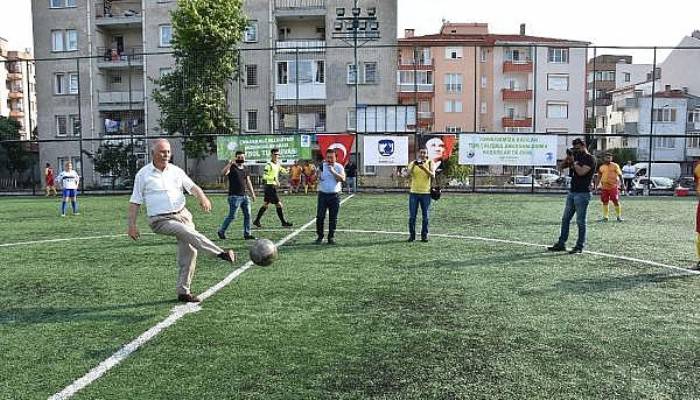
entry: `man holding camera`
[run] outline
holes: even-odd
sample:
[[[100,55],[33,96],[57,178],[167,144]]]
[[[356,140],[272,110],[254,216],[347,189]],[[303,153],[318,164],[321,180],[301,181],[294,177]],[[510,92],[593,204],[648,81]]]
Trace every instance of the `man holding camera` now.
[[[414,242],[416,238],[416,224],[418,207],[420,206],[422,214],[421,242],[428,242],[429,224],[429,210],[431,202],[431,197],[430,193],[431,185],[431,180],[435,178],[435,171],[433,162],[428,159],[428,153],[427,149],[421,148],[417,159],[409,164],[407,168],[407,174],[410,178],[411,183],[409,197],[409,237],[408,242]]]
[[[576,139],[572,142],[574,148],[567,150],[567,157],[561,167],[569,168],[572,180],[570,190],[567,196],[566,204],[562,219],[561,232],[559,239],[553,246],[548,247],[548,251],[566,251],[565,245],[568,239],[571,219],[576,215],[578,228],[578,238],[575,247],[568,253],[573,254],[582,253],[586,240],[586,225],[587,209],[592,196],[591,195],[590,188],[594,173],[596,164],[594,157],[587,150],[586,143],[580,139]]]
[[[221,173],[228,178],[229,186],[228,198],[229,208],[228,214],[217,233],[220,239],[226,239],[226,232],[232,221],[236,218],[237,210],[241,209],[244,217],[243,232],[243,238],[246,240],[253,240],[256,238],[251,235],[251,197],[253,202],[257,198],[247,169],[245,166],[245,152],[238,150],[235,154],[235,160],[230,161],[224,168]],[[246,194],[250,193],[250,197]]]

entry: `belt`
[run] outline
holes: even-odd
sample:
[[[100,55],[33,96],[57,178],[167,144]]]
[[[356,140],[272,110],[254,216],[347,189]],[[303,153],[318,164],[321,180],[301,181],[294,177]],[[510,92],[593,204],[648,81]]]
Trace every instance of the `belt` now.
[[[170,216],[178,214],[184,210],[184,208],[178,211],[167,213],[158,214],[153,217],[163,217]]]

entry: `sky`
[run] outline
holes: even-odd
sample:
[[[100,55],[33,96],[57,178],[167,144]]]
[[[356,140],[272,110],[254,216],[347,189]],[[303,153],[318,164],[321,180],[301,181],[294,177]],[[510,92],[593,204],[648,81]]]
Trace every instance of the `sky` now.
[[[418,35],[438,33],[443,19],[453,22],[487,22],[492,33],[518,33],[520,24],[525,22],[528,35],[532,35],[588,41],[600,46],[613,45],[636,46],[674,46],[696,29],[700,29],[700,2],[684,0],[667,0],[661,14],[650,8],[651,3],[635,0],[588,0],[584,1],[522,0],[488,0],[484,1],[462,0],[398,0],[399,10],[398,36],[402,37],[405,28],[415,28]],[[0,0],[0,36],[9,40],[11,48],[22,49],[32,46],[31,0]],[[652,59],[651,51],[626,52],[635,56],[635,63],[650,63]],[[660,61],[667,52],[660,52]],[[600,50],[598,54],[614,52]],[[365,0],[360,0],[360,7]]]

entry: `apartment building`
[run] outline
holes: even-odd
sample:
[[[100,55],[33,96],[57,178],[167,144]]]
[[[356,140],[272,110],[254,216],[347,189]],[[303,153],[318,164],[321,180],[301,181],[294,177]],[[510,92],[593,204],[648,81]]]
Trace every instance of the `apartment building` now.
[[[82,132],[83,138],[113,140],[164,134],[159,125],[160,111],[152,96],[156,80],[172,69],[171,45],[172,29],[170,13],[178,3],[174,0],[143,1],[139,0],[33,0],[34,35],[38,58],[54,59],[37,65],[40,84],[39,106],[43,109],[38,128],[43,138],[76,137]],[[239,117],[240,132],[253,134],[345,132],[356,130],[354,111],[355,79],[358,79],[358,102],[362,104],[365,116],[369,107],[396,106],[395,85],[396,52],[388,47],[358,48],[359,69],[354,67],[354,53],[350,43],[332,37],[342,8],[349,16],[355,3],[351,0],[248,0],[243,3],[250,23],[244,35],[240,56],[241,78],[230,87],[230,111]],[[362,0],[357,3],[365,17],[369,13],[376,17],[376,25],[363,25],[360,29],[379,33],[369,45],[387,46],[396,43],[397,1]],[[94,173],[87,157],[81,157],[79,145],[63,143],[42,148],[41,160],[60,163],[68,159],[87,164],[83,174],[88,185],[99,185],[102,179]],[[196,175],[214,179],[220,166],[213,158],[198,162]],[[148,158],[145,140],[136,140],[139,157],[145,163]],[[93,153],[99,148],[99,141],[84,141],[82,150]],[[182,165],[184,161],[180,149],[174,147],[174,161]],[[88,57],[77,62],[74,57]]]
[[[9,44],[4,38],[0,38],[0,82],[4,83],[0,88],[0,115],[16,120],[20,125],[20,139],[29,141],[32,131],[37,123],[36,119],[37,113],[34,68],[33,56],[28,49],[23,51],[9,50]]]
[[[398,95],[401,104],[417,104],[419,120],[418,125],[422,131],[449,132],[477,131],[486,132],[541,132],[581,134],[584,128],[586,42],[530,36],[525,34],[525,25],[521,26],[520,34],[506,35],[489,33],[488,24],[474,23],[444,23],[439,34],[415,36],[413,30],[408,30],[404,38],[399,40]],[[562,140],[561,153],[563,157],[565,144]]]

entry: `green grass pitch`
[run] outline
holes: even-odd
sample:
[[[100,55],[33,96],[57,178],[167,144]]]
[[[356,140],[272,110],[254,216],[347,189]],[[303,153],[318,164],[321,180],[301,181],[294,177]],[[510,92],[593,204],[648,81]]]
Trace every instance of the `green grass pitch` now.
[[[700,276],[654,265],[592,255],[547,254],[541,247],[437,236],[428,243],[405,243],[406,235],[352,231],[406,232],[407,195],[358,195],[341,207],[337,247],[315,246],[312,226],[280,249],[280,258],[271,268],[252,268],[204,303],[201,311],[186,316],[76,395],[76,399],[677,399],[700,399]],[[45,399],[65,387],[168,315],[174,305],[176,272],[174,239],[146,234],[136,244],[125,236],[128,197],[80,197],[81,216],[58,217],[58,199],[0,198],[0,244],[70,238],[66,241],[0,246],[0,399]],[[589,211],[589,250],[685,267],[693,264],[695,199],[623,198],[625,223],[597,224],[600,208],[596,197]],[[433,205],[431,227],[434,234],[502,239],[547,245],[556,240],[564,201],[562,196],[448,195]],[[214,285],[233,270],[226,263],[200,256],[193,289],[196,294]],[[212,239],[227,209],[225,196],[212,196],[214,212],[204,215],[189,198],[197,227]],[[315,216],[315,197],[284,197],[287,212],[296,229]],[[239,216],[228,231],[229,241],[216,241],[248,258]],[[268,212],[263,221],[269,231],[253,231],[258,236],[278,240],[291,232],[278,229],[275,212]],[[150,233],[143,215],[138,221],[142,233]]]

